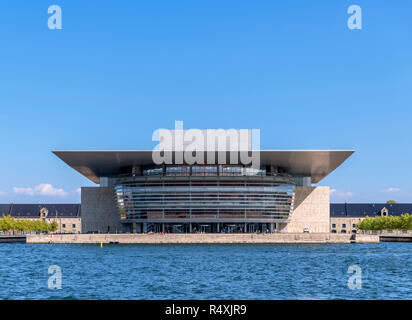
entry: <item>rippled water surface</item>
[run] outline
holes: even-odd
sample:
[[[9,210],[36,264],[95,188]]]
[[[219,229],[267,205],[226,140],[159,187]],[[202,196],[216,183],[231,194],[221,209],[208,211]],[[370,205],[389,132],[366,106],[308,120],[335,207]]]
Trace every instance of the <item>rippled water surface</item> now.
[[[7,299],[412,299],[412,243],[382,243],[376,244],[285,245],[107,245],[102,248],[97,245],[52,245],[0,244],[0,299]],[[62,268],[62,290],[52,290],[48,289],[48,267],[56,264]],[[362,269],[362,290],[352,290],[348,289],[348,268],[352,265],[359,265]]]

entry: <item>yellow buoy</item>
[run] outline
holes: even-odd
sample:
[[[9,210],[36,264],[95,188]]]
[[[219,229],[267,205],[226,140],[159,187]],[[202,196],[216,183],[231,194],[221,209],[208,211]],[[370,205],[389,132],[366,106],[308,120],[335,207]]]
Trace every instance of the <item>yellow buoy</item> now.
[[[100,245],[101,249],[103,247],[103,243],[101,239]]]

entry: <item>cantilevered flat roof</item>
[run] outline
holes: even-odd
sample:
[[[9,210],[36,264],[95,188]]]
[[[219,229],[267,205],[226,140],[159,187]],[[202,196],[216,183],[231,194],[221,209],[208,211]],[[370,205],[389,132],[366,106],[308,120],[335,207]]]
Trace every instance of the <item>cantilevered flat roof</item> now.
[[[153,150],[82,150],[66,150],[68,151],[54,150],[53,153],[71,167],[95,183],[100,183],[100,177],[109,177],[124,173],[132,166],[153,164],[152,155]],[[260,152],[260,162],[261,166],[272,165],[287,169],[290,174],[308,176],[312,176],[312,183],[317,183],[342,164],[355,150],[264,150]]]

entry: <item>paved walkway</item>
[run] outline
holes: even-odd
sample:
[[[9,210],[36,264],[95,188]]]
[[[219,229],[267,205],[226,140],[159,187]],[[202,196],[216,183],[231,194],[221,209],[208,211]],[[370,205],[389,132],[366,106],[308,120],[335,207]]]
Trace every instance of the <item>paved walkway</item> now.
[[[111,243],[130,244],[221,244],[240,243],[253,244],[276,243],[351,243],[350,234],[311,233],[277,233],[273,234],[76,234],[54,235],[27,235],[27,243],[48,243],[93,244],[107,244]],[[356,243],[379,243],[379,236],[375,235],[357,235]]]

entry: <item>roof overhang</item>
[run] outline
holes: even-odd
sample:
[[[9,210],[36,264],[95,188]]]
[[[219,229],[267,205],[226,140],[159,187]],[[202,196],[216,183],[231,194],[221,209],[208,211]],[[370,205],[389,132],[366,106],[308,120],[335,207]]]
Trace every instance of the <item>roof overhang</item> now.
[[[124,151],[108,150],[98,150],[94,151],[88,150],[76,150],[62,151],[58,150],[52,152],[68,165],[95,183],[100,183],[100,177],[109,177],[124,173],[132,166],[145,165],[153,165],[152,150],[128,150]],[[264,150],[260,152],[260,162],[261,166],[271,165],[281,167],[287,169],[290,174],[298,175],[311,176],[313,183],[317,183],[342,164],[355,150]]]

